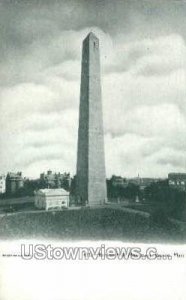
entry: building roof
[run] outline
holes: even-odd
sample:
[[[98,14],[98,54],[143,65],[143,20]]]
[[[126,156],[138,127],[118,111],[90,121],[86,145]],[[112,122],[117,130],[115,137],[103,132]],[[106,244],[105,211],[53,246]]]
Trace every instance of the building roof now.
[[[181,179],[186,180],[186,173],[169,173],[168,176],[169,179],[178,180],[180,179],[181,181]]]
[[[7,175],[8,178],[12,178],[15,179],[13,178],[20,179],[24,179],[22,177],[22,173],[20,172],[15,173],[11,172],[10,171]]]
[[[36,192],[36,193],[43,194],[47,196],[52,196],[69,195],[69,192],[62,188],[54,189],[49,189],[45,188],[47,189],[41,189]]]

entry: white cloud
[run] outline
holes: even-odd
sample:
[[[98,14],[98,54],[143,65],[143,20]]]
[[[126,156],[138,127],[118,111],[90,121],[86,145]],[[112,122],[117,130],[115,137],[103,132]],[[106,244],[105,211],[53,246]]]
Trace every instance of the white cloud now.
[[[0,89],[1,107],[0,117],[1,129],[1,142],[3,146],[0,151],[3,171],[22,169],[26,175],[37,175],[44,169],[49,168],[58,170],[65,169],[74,173],[76,165],[79,95],[80,87],[81,49],[82,40],[91,29],[100,37],[101,52],[103,105],[104,103],[105,147],[108,177],[113,173],[131,176],[139,172],[146,176],[165,176],[171,167],[176,168],[176,161],[179,170],[182,157],[179,148],[185,151],[186,147],[183,137],[186,130],[186,111],[185,107],[186,87],[185,64],[185,43],[181,36],[174,34],[139,41],[133,37],[130,41],[124,41],[121,36],[112,37],[97,27],[83,29],[78,31],[72,30],[55,31],[53,36],[45,34],[41,39],[33,38],[32,42],[28,45],[26,54],[21,51],[14,57],[10,55],[9,60],[4,62],[2,70],[6,76],[5,80],[6,85]],[[167,152],[162,149],[167,147],[173,150],[178,159],[169,159],[169,163],[165,164]]]
[[[184,67],[185,66],[186,60],[186,47],[184,39],[179,35],[173,34],[171,35],[158,37],[151,39],[150,38],[142,40],[124,41],[120,38],[116,39],[118,43],[111,47],[110,58],[111,60],[109,64],[105,66],[105,72],[115,72],[130,71],[134,74],[141,74],[146,76],[150,76],[163,75],[171,72]]]

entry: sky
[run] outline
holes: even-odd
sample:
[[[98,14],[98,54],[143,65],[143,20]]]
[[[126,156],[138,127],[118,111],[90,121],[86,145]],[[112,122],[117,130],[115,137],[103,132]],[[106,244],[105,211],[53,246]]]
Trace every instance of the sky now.
[[[102,91],[106,168],[107,178],[114,174],[133,178],[139,174],[142,177],[166,177],[169,172],[186,172],[186,17],[186,1],[172,0],[129,1],[97,0],[49,0],[0,0],[0,147],[0,173],[23,171],[23,176],[36,177],[49,169],[62,172],[66,171],[75,174],[77,153],[78,116],[79,102],[82,41],[91,30],[100,38]]]

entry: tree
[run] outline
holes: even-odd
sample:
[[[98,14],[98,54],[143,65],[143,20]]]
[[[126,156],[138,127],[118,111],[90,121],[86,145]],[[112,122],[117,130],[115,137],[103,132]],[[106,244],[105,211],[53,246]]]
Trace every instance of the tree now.
[[[155,183],[153,183],[147,187],[146,187],[144,191],[144,195],[145,199],[154,204],[155,204],[159,212],[160,212],[161,209],[162,215],[172,216],[178,218],[180,218],[184,209],[186,201],[186,193],[175,188],[170,187],[168,183],[168,179],[163,181],[159,181]]]

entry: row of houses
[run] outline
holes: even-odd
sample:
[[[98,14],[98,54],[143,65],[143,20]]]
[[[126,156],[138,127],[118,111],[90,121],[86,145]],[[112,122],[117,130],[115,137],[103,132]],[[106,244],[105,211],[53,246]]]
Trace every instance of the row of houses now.
[[[186,173],[169,173],[168,176],[168,180],[169,186],[177,189],[182,191],[186,191]]]
[[[140,190],[144,190],[145,188],[153,183],[155,183],[162,180],[162,178],[142,178],[138,176],[139,177],[129,178],[124,178],[120,176],[112,176],[110,180],[112,186],[119,187],[126,187],[130,184],[135,184],[133,185],[139,186]],[[173,172],[175,173],[169,173],[168,176],[168,185],[173,188],[177,189],[181,191],[186,191],[186,173],[177,173]],[[164,178],[165,180],[167,179],[165,178]]]
[[[6,175],[1,175],[0,178],[0,194],[5,194],[5,192],[7,196],[13,196],[17,194],[21,191],[25,190],[24,192],[31,189],[35,190],[39,189],[52,188],[50,189],[60,188],[64,188],[69,191],[70,189],[71,184],[71,180],[70,173],[54,173],[50,170],[45,173],[40,174],[40,178],[39,179],[31,180],[24,177],[23,176],[21,172],[17,172],[17,173],[10,172]]]
[[[109,180],[112,185],[112,186],[117,187],[124,187],[124,188],[131,184],[138,186],[139,186],[140,190],[142,190],[146,187],[153,183],[157,182],[163,179],[157,178],[143,178],[138,175],[137,177],[130,178],[126,178],[119,176],[117,176],[113,175]]]
[[[53,173],[49,170],[46,174],[44,173],[40,174],[40,179],[38,179],[38,188],[50,188],[54,189],[63,188],[68,191],[70,190],[71,182],[70,173]],[[0,175],[0,195],[5,193],[10,196],[15,194],[24,187],[26,179],[23,177],[21,172],[14,173],[10,172],[6,175]],[[118,176],[113,176],[109,179],[112,185],[117,187],[118,186],[126,187],[129,184],[134,184],[140,187],[141,191],[147,186],[161,179],[155,178],[140,178],[139,176],[135,178],[129,178],[129,179]],[[186,192],[186,173],[168,173],[168,182],[169,186]]]

